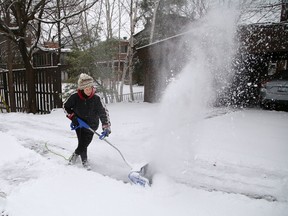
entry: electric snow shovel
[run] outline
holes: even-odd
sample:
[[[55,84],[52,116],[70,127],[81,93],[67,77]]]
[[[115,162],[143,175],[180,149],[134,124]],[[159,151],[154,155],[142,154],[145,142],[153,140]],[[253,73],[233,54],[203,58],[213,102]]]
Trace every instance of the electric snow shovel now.
[[[144,171],[145,167],[147,167],[147,164],[143,165],[136,165],[132,166],[125,158],[119,149],[108,141],[109,140],[105,139],[106,135],[105,133],[100,134],[93,130],[88,124],[78,117],[77,118],[79,125],[76,126],[71,123],[70,127],[71,127],[72,130],[76,130],[78,128],[85,128],[96,134],[99,138],[100,139],[104,141],[112,147],[119,153],[123,160],[126,164],[131,170],[128,176],[129,180],[134,184],[140,185],[144,187],[146,186],[150,186],[150,183],[148,179],[140,175],[145,172]]]

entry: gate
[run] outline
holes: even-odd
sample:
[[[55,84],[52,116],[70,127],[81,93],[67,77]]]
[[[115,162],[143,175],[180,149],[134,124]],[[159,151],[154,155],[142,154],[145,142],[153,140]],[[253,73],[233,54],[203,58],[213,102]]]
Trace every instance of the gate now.
[[[52,109],[62,107],[61,92],[61,72],[59,67],[46,67],[44,68],[34,68],[35,72],[35,85],[36,99],[37,113],[43,114],[50,113]],[[23,69],[13,70],[13,86],[15,101],[15,110],[18,112],[24,112],[26,108],[25,104],[28,99],[28,86],[25,74],[27,70]],[[4,100],[7,106],[0,107],[8,112],[11,107],[11,100],[9,96],[8,79],[8,71],[6,70],[0,72],[0,95]]]

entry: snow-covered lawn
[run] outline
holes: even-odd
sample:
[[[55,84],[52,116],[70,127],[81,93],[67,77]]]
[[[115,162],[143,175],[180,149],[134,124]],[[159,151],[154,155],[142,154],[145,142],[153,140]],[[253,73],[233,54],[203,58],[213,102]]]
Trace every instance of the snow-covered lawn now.
[[[69,122],[62,109],[58,109],[47,115],[37,115],[18,113],[0,114],[0,212],[3,211],[2,215],[21,216],[105,215],[177,215],[222,216],[226,215],[257,216],[286,216],[288,211],[288,132],[288,112],[267,111],[252,109],[239,110],[219,109],[208,110],[204,116],[192,121],[187,120],[181,125],[164,127],[163,111],[160,104],[138,103],[108,104],[112,123],[112,133],[108,140],[120,149],[130,163],[140,163],[148,161],[155,173],[151,187],[144,188],[126,183],[129,169],[115,150],[95,137],[89,148],[89,156],[93,171],[87,171],[81,167],[80,163],[74,166],[69,166],[63,157],[68,158],[74,149],[77,141],[74,131],[69,130]]]

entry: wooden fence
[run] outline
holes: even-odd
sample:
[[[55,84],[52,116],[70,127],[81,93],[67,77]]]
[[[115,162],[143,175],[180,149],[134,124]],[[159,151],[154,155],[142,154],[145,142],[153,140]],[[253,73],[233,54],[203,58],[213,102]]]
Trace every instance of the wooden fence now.
[[[129,92],[128,94],[124,94],[120,95],[119,96],[121,102],[128,102],[133,101],[131,97],[131,95]],[[135,92],[134,94],[133,92],[133,97],[134,101],[143,101],[143,92]],[[113,97],[109,95],[108,97],[107,95],[107,99],[106,103],[113,103],[117,102],[115,97]]]
[[[35,68],[35,85],[36,99],[37,113],[43,114],[50,113],[52,109],[62,107],[62,101],[61,97],[62,93],[61,82],[61,73],[58,67],[47,67],[45,68]],[[25,69],[19,69],[17,70],[13,70],[13,88],[15,100],[15,105],[14,109],[17,112],[25,112],[26,106],[28,99],[28,85],[26,79],[25,73],[26,73]],[[11,101],[10,94],[8,86],[8,71],[3,69],[0,73],[0,112],[7,112],[11,111]],[[143,101],[143,92],[134,92],[133,97],[134,101]],[[132,101],[130,93],[128,94],[124,94],[119,96],[122,101]],[[107,96],[107,100],[106,103],[113,103],[117,102],[115,97]]]
[[[36,99],[37,113],[43,114],[50,113],[52,109],[62,107],[61,92],[61,73],[59,67],[47,67],[43,68],[35,68],[35,85]],[[15,105],[14,109],[18,112],[25,112],[26,104],[28,100],[28,85],[25,74],[27,70],[23,69],[13,70],[13,86],[15,101]],[[8,71],[5,70],[0,72],[0,94],[2,99],[2,103],[0,103],[0,110],[4,110],[9,111],[8,109],[13,110],[11,107],[11,101],[10,94],[8,86]]]

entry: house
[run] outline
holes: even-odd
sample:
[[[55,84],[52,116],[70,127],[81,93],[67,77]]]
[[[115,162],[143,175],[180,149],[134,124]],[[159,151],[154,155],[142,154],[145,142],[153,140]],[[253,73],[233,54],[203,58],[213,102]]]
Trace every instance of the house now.
[[[242,72],[236,75],[231,88],[229,94],[235,94],[239,97],[232,103],[247,105],[257,103],[258,93],[260,83],[273,73],[279,72],[288,68],[288,39],[287,8],[288,2],[282,7],[281,23],[268,23],[244,25],[238,26],[237,33],[237,38],[234,39],[239,41],[239,48],[237,57],[239,62],[234,69]],[[187,61],[187,53],[192,52],[189,49],[189,40],[193,40],[193,32],[186,32],[146,45],[137,48],[137,55],[140,60],[141,68],[144,74],[144,102],[158,102],[160,99],[168,83],[180,72]],[[251,88],[247,88],[247,83],[253,84]],[[283,15],[283,8],[287,12]],[[239,94],[240,90],[244,94]],[[244,75],[246,79],[242,79]]]
[[[58,51],[59,47],[58,43],[52,42],[44,42],[43,46],[38,46],[34,52],[32,57],[33,61],[33,66],[36,67],[45,67],[58,66]],[[66,57],[71,51],[71,49],[67,48],[61,48],[60,64],[61,66],[61,77],[62,81],[66,80],[68,79],[68,75],[67,71],[68,65]]]
[[[154,32],[152,40],[153,42],[162,40],[166,38],[173,37],[173,36],[183,32],[187,31],[186,27],[191,23],[193,19],[185,17],[175,14],[158,14],[158,16],[159,22],[156,23],[154,28]],[[151,39],[150,36],[152,26],[151,22],[147,22],[143,30],[134,35],[133,38],[135,39],[137,47],[141,47],[149,44]]]
[[[121,79],[122,75],[124,70],[125,64],[127,61],[127,54],[128,50],[129,42],[125,36],[123,39],[118,41],[114,41],[113,47],[115,47],[115,50],[111,52],[113,52],[114,53],[112,59],[109,55],[109,57],[104,57],[104,59],[96,61],[96,65],[101,68],[108,68],[117,73],[117,77],[116,78],[117,80]]]
[[[34,50],[32,58],[32,62],[34,67],[33,73],[28,73],[25,67],[24,69],[21,58],[15,59],[11,63],[12,70],[7,70],[8,66],[2,65],[6,68],[0,71],[0,92],[2,104],[7,104],[2,108],[13,112],[18,111],[27,111],[32,110],[31,106],[30,108],[31,103],[29,99],[35,101],[35,105],[33,104],[33,112],[38,113],[50,113],[52,109],[62,107],[61,92],[62,92],[61,83],[61,74],[62,76],[62,81],[65,77],[65,70],[67,69],[67,65],[65,61],[65,55],[70,51],[66,49],[61,49],[61,53],[60,60],[61,66],[57,65],[58,59],[58,45],[53,43],[48,43]],[[30,90],[29,87],[35,86],[35,89]],[[20,53],[15,52],[16,56]],[[12,80],[8,78],[12,76]],[[32,85],[30,80],[34,83]]]
[[[38,46],[33,52],[32,58],[33,66],[34,67],[46,67],[57,66],[58,64],[58,51],[59,47],[58,43],[52,42],[44,42],[43,45],[38,45]],[[61,73],[62,80],[68,79],[66,70],[68,66],[67,63],[66,57],[71,51],[71,49],[67,48],[61,48],[60,64],[61,64]],[[18,69],[23,68],[22,58],[19,53],[17,48],[13,48],[12,51],[13,57],[13,66],[12,64],[13,69]],[[3,69],[7,68],[7,63],[5,59],[7,58],[6,45],[4,46],[0,46],[0,68],[4,68]],[[5,44],[6,40],[6,39],[3,38],[3,40],[0,44]],[[28,37],[27,41],[31,44]]]
[[[240,52],[245,53],[251,56],[255,59],[262,59],[262,68],[259,68],[260,65],[252,64],[249,68],[258,67],[254,70],[261,70],[261,76],[269,76],[280,71],[288,69],[288,39],[288,23],[270,23],[268,24],[256,24],[244,26],[240,26],[239,29]]]
[[[249,82],[258,83],[273,72],[271,70],[275,69],[274,73],[288,68],[288,25],[285,23],[279,23],[275,24],[256,24],[244,26],[239,26],[238,30],[240,46],[239,51],[241,54],[241,63],[237,67],[247,67],[242,71],[242,75],[245,74],[251,77],[245,81]],[[187,57],[187,52],[189,52],[189,40],[183,41],[183,37],[187,38],[188,33],[184,33],[138,48],[137,50],[137,54],[140,60],[145,75],[144,88],[144,102],[158,102],[162,94],[170,79],[177,75],[188,60]],[[235,82],[235,88],[241,89],[240,85],[246,88],[245,83]],[[176,53],[178,54],[172,58],[170,57]]]
[[[140,69],[144,75],[144,102],[158,102],[162,95],[162,94],[173,75],[177,75],[188,60],[186,55],[188,51],[182,39],[185,35],[184,33],[171,37],[167,38],[163,40],[159,41],[137,48],[137,57],[139,58],[141,67]],[[170,57],[176,53],[178,53],[176,57]],[[173,73],[169,72],[173,71]]]

